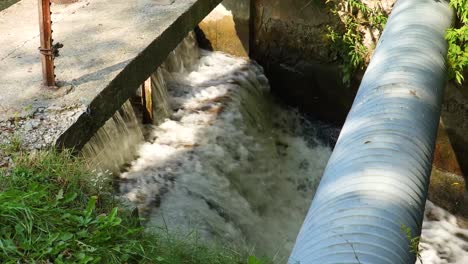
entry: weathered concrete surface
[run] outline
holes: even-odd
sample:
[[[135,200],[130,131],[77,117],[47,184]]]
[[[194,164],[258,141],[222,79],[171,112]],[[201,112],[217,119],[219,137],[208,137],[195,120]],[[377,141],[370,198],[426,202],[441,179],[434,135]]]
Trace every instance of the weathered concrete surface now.
[[[461,170],[467,184],[465,184],[465,195],[463,203],[460,207],[460,213],[464,216],[468,218],[468,186],[468,182],[467,178],[468,174],[468,83],[465,83],[462,87],[458,87],[450,83],[446,90],[442,112],[442,119],[445,125],[448,137],[450,140],[456,157],[460,165]],[[468,79],[468,74],[466,74],[465,79]]]
[[[204,44],[213,50],[222,51],[236,56],[247,57],[249,56],[250,46],[250,24],[251,0],[225,0],[215,8],[199,25],[199,27],[202,32],[202,37],[204,41],[200,41],[202,45]]]
[[[341,71],[338,64],[334,63],[334,58],[325,37],[327,25],[340,25],[341,21],[331,13],[324,1],[296,0],[253,0],[255,8],[254,19],[253,45],[251,55],[256,60],[264,67],[267,75],[271,82],[273,92],[289,104],[296,106],[303,111],[314,114],[323,119],[341,124],[344,120],[352,104],[355,90],[346,88],[342,82]]]
[[[253,33],[255,54],[258,58],[294,65],[299,61],[310,61],[322,63],[326,63],[335,62],[337,58],[330,48],[330,40],[325,36],[328,32],[328,27],[332,27],[338,31],[343,29],[343,18],[331,10],[333,4],[327,4],[327,2],[332,2],[341,3],[343,7],[347,6],[344,0],[321,1],[319,0],[252,0],[254,4],[254,18],[255,24]],[[363,0],[369,7],[380,6],[386,12],[390,12],[392,7],[396,0]],[[371,45],[375,43],[368,43]]]
[[[430,184],[429,191],[429,200],[446,209],[453,213],[458,213],[464,205],[465,181],[456,155],[449,138],[444,124],[441,119],[439,127],[434,154],[434,158]]]
[[[468,176],[468,82],[462,87],[457,87],[452,84],[447,87],[444,100],[444,105],[442,111],[442,118],[446,127],[448,135],[453,145],[456,154],[460,163],[461,168],[464,174]],[[468,80],[468,75],[464,78]]]
[[[323,37],[326,32],[327,25],[338,25],[342,22],[331,13],[324,1],[296,0],[254,0],[255,4],[255,54],[260,57],[264,57],[284,63],[293,63],[299,59],[320,61],[321,62],[330,62],[334,59],[329,56],[328,42]]]
[[[220,0],[142,0],[135,1],[119,0],[84,0],[68,5],[52,5],[53,13],[52,17],[55,42],[64,43],[64,48],[60,50],[60,57],[56,58],[56,75],[62,86],[58,91],[45,90],[41,86],[41,67],[37,48],[39,44],[36,0],[23,0],[0,13],[0,73],[0,127],[2,136],[13,131],[19,134],[27,134],[32,132],[25,124],[35,117],[38,112],[47,112],[50,108],[59,114],[73,112],[69,120],[64,120],[65,126],[53,134],[60,135],[56,142],[66,147],[81,147],[114,113],[129,97],[133,95],[140,84],[150,75],[185,36],[218,4]],[[33,129],[42,132],[42,123],[39,119],[39,125]]]
[[[328,27],[332,27],[339,31],[344,29],[342,19],[330,10],[331,6],[327,1],[311,0],[253,0],[255,8],[254,17],[255,24],[254,28],[251,55],[264,67],[268,77],[271,81],[273,91],[288,103],[294,105],[307,112],[313,113],[319,117],[339,124],[343,123],[351,106],[355,93],[360,82],[358,73],[355,82],[355,86],[348,87],[343,84],[341,70],[337,61],[337,54],[331,48],[331,42],[326,36]],[[381,5],[388,12],[395,0],[364,0],[371,6],[377,4]],[[345,2],[342,0],[338,0],[330,2]]]

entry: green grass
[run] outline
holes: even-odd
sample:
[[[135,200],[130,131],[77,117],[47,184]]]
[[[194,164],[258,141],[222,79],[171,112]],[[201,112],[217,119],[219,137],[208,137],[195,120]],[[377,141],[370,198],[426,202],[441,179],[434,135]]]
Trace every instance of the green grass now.
[[[420,236],[414,236],[412,231],[411,228],[410,228],[403,224],[401,224],[400,227],[401,230],[405,236],[408,240],[409,244],[409,249],[411,253],[416,255],[417,259],[422,263],[422,259],[420,245],[419,247],[420,241]]]
[[[180,264],[184,263],[217,264],[255,264],[266,263],[257,259],[224,247],[208,246],[199,241],[195,232],[189,236],[177,237],[166,232],[149,233],[140,226],[140,221],[127,210],[120,208],[118,203],[113,199],[111,180],[103,179],[96,180],[97,176],[87,170],[84,163],[67,152],[44,151],[33,154],[16,153],[14,158],[15,168],[0,171],[0,263],[153,263]],[[18,147],[14,146],[10,150]]]

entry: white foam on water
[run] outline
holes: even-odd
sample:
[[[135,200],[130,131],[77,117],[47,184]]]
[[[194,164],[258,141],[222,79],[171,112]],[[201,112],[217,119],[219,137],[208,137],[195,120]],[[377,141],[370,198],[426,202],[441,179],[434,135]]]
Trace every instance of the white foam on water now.
[[[150,226],[166,226],[170,229],[187,232],[197,229],[203,239],[220,240],[236,243],[240,241],[250,248],[254,247],[259,252],[272,256],[276,254],[284,258],[288,255],[309,206],[312,197],[331,152],[330,148],[321,143],[312,136],[307,137],[302,125],[305,121],[297,112],[284,109],[275,104],[269,94],[269,84],[261,68],[251,61],[214,52],[203,52],[199,61],[189,70],[185,69],[165,76],[174,114],[158,126],[152,128],[150,141],[142,146],[139,152],[140,158],[133,162],[130,170],[120,176],[125,180],[120,189],[131,200],[138,203],[148,215]]]
[[[456,217],[445,210],[435,205],[431,202],[427,201],[425,212],[425,218],[423,226],[420,245],[421,255],[421,259],[416,262],[420,264],[464,264],[468,263],[468,230],[461,227],[460,226]]]

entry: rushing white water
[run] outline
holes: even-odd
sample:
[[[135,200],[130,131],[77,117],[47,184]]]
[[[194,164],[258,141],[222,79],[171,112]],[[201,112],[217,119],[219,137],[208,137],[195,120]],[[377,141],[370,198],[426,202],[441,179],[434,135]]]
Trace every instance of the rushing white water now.
[[[122,165],[133,160],[135,157],[135,153],[140,143],[144,140],[143,133],[132,106],[128,100],[120,110],[115,113],[113,117],[106,122],[83,148],[82,151],[82,155],[90,160],[90,166],[104,170],[108,170],[114,174],[118,174]]]
[[[420,247],[421,253],[421,259],[416,263],[421,264],[464,264],[468,263],[468,230],[460,227],[459,220],[453,215],[441,208],[428,201],[427,202],[425,212],[425,218],[422,231]]]
[[[200,59],[189,68],[172,66],[181,64],[180,47],[162,69],[165,74],[165,80],[174,114],[159,125],[153,127],[149,141],[141,147],[138,160],[134,161],[128,172],[122,174],[121,191],[131,200],[138,203],[148,217],[150,226],[165,226],[174,231],[189,232],[196,229],[202,238],[210,240],[221,240],[256,248],[259,254],[278,255],[277,260],[288,255],[331,151],[329,147],[319,142],[311,131],[304,131],[306,121],[297,112],[284,109],[275,104],[269,94],[269,86],[261,68],[251,61],[214,52],[202,52]],[[169,74],[167,68],[178,70]]]
[[[141,215],[147,218],[149,227],[163,227],[175,232],[187,233],[196,230],[202,238],[208,241],[222,241],[249,248],[254,248],[256,253],[274,257],[275,263],[285,263],[288,256],[331,152],[331,148],[321,140],[324,127],[308,121],[297,112],[280,106],[270,97],[268,82],[261,68],[251,61],[215,52],[199,51],[192,34],[173,53],[166,62],[152,77],[154,92],[155,125],[151,126],[147,140],[138,151],[138,157],[120,177],[120,192],[139,206]],[[421,256],[424,264],[468,263],[468,231],[459,227],[454,216],[428,202],[421,240]]]

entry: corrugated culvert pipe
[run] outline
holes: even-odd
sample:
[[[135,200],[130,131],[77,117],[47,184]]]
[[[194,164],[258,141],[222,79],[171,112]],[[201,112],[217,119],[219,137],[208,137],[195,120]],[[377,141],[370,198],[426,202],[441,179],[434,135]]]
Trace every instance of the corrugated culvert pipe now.
[[[446,60],[447,44],[444,38],[446,29],[451,25],[453,13],[445,0],[399,0],[395,6],[364,77],[353,105],[296,242],[293,252],[289,260],[290,264],[364,263],[401,264],[415,263],[415,254],[411,253],[409,242],[401,227],[411,228],[414,236],[420,235],[436,136],[439,120],[444,87],[446,83]]]

